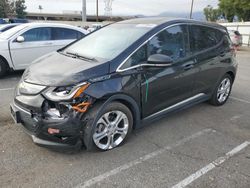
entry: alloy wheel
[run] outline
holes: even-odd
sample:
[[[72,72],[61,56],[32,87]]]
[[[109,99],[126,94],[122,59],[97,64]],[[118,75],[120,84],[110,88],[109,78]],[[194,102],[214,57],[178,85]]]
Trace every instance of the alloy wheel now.
[[[226,79],[223,79],[218,89],[217,94],[217,100],[221,103],[225,102],[227,99],[230,93],[231,87],[231,82],[229,78],[224,78]]]
[[[125,138],[128,132],[129,128],[129,121],[127,115],[121,111],[116,110],[118,111],[112,111],[108,112],[101,116],[101,117],[97,122],[94,134],[93,135],[93,140],[96,145],[99,149],[106,150],[108,150],[114,148],[120,144],[122,143],[122,142]]]

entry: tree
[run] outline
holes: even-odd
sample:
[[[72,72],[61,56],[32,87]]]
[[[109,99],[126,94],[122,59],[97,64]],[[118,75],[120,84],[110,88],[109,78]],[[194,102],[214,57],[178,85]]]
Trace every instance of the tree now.
[[[25,17],[27,14],[25,11],[27,7],[25,5],[25,0],[16,0],[15,3],[15,10],[17,18],[25,18]]]
[[[220,10],[221,9],[215,9],[210,5],[209,5],[202,11],[204,11],[204,15],[205,15],[207,21],[214,21],[218,20],[218,19],[221,15],[222,14]]]
[[[17,1],[11,0],[0,0],[0,18],[4,18],[16,16],[18,18],[25,18],[25,17],[27,13],[25,12],[26,8],[25,4],[25,0],[15,0]]]
[[[225,18],[230,22],[232,22],[234,18],[235,14],[235,9],[233,3],[234,5],[234,0],[219,0],[219,7],[222,11]]]
[[[9,1],[9,0],[0,0],[0,18],[6,18],[13,15],[14,13],[13,4],[14,3]]]
[[[250,1],[248,0],[235,0],[234,3],[235,12],[239,19],[245,21],[250,21]]]
[[[236,16],[241,20],[245,21],[249,21],[250,19],[250,1],[248,0],[219,0],[219,7],[223,13],[223,14],[227,19],[228,21],[232,22],[234,17],[235,16]]]

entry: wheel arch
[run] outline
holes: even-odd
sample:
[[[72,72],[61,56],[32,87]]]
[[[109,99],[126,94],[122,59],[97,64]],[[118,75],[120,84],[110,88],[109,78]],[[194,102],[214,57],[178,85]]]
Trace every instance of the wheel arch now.
[[[141,121],[140,114],[140,109],[138,105],[135,100],[131,97],[125,94],[115,94],[110,97],[103,103],[102,108],[104,108],[108,103],[116,101],[117,102],[119,102],[123,104],[130,109],[131,112],[133,116],[133,120],[134,124],[133,125],[133,129],[139,128],[141,124],[140,119]]]
[[[233,82],[234,82],[235,78],[235,75],[233,71],[229,71],[225,73],[231,76],[229,77],[231,77]]]
[[[4,61],[7,67],[7,70],[11,69],[10,68],[9,64],[5,57],[1,55],[0,54],[0,59]]]

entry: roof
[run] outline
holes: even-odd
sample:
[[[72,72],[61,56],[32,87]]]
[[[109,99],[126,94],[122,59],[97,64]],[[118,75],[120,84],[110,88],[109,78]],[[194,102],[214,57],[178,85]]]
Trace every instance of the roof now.
[[[191,19],[180,18],[166,17],[145,17],[143,18],[139,18],[127,20],[119,22],[117,23],[128,24],[149,24],[160,25],[165,24],[169,22],[179,22],[190,23],[206,25],[211,27],[215,27],[223,29],[225,29],[225,27],[216,23],[206,22],[199,21]]]
[[[67,24],[57,23],[48,23],[38,22],[34,22],[32,23],[28,23],[20,24],[24,27],[61,27],[74,29],[82,32],[86,34],[89,32],[84,29],[80,27],[75,26]]]
[[[131,19],[119,22],[119,23],[128,24],[155,24],[160,25],[166,23],[166,22],[174,20],[174,18],[164,17],[146,17],[144,18],[139,18]]]
[[[48,23],[44,22],[32,22],[30,23],[24,23],[21,25],[30,26],[62,26],[71,27],[75,27],[77,26],[67,25],[69,24],[56,23],[52,23],[46,22]]]

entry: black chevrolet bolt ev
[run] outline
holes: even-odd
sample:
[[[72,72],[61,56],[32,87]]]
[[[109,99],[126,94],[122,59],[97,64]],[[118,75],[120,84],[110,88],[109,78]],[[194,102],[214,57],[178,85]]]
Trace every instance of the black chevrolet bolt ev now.
[[[133,129],[137,128],[170,112],[205,101],[217,106],[223,105],[228,99],[235,78],[237,67],[234,50],[227,31],[223,26],[184,19],[172,20],[165,18],[141,18],[114,23],[88,35],[84,38],[69,45],[62,49],[40,58],[33,63],[24,73],[22,78],[15,91],[15,96],[11,108],[11,113],[17,123],[21,123],[31,136],[36,144],[54,148],[79,148],[84,145],[89,151],[97,148],[101,150],[110,150],[122,144],[128,137]]]

